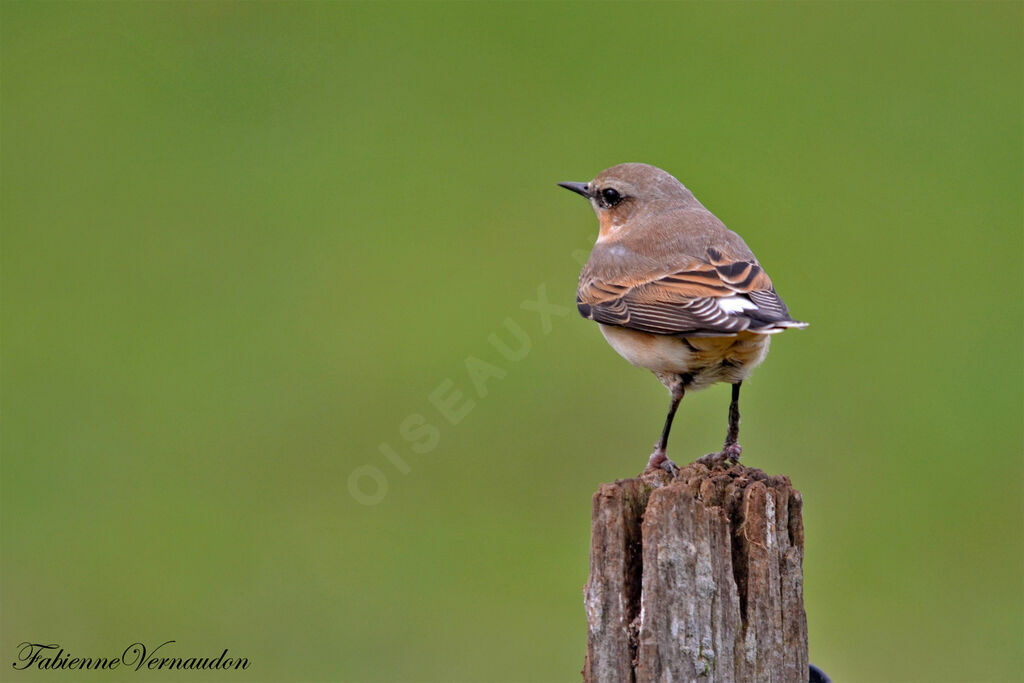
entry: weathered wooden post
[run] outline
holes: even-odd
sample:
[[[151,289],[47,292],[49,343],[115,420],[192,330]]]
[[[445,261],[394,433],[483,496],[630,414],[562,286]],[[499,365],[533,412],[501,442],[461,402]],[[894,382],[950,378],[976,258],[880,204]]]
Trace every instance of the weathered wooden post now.
[[[704,683],[758,682],[795,683],[808,681],[807,627],[802,594],[803,525],[801,497],[788,478],[737,465],[729,469],[711,469],[696,462],[682,469],[677,480],[660,471],[601,486],[594,496],[589,578],[584,591],[588,630],[584,682],[700,681]]]

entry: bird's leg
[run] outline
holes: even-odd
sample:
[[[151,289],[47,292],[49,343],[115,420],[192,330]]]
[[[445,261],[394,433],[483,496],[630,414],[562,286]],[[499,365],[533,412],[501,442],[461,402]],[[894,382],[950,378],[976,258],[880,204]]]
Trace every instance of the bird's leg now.
[[[739,397],[742,381],[732,384],[732,392],[729,413],[729,422],[726,439],[725,440],[722,453],[735,463],[739,462],[742,449],[738,442],[738,437],[740,417],[739,408]]]
[[[661,435],[650,457],[647,470],[659,468],[664,470],[674,477],[679,471],[678,466],[667,457],[666,452],[667,442],[676,411],[685,393],[685,388],[683,378],[677,375],[667,376],[656,373],[669,390],[671,395],[671,402]]]
[[[729,421],[727,434],[722,451],[715,453],[710,453],[702,457],[697,461],[712,467],[716,465],[729,462],[738,463],[741,455],[742,449],[738,442],[738,436],[740,416],[738,404],[742,381],[732,384],[732,396],[729,411]]]

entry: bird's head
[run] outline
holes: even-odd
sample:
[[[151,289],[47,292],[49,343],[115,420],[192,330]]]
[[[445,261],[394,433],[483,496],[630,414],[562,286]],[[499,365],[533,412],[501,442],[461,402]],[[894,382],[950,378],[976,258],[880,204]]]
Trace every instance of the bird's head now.
[[[562,182],[557,184],[589,199],[600,223],[600,239],[608,238],[630,219],[640,214],[655,212],[668,207],[678,208],[682,203],[692,198],[692,194],[675,178],[664,170],[642,163],[624,163],[609,168],[599,173],[591,182]]]

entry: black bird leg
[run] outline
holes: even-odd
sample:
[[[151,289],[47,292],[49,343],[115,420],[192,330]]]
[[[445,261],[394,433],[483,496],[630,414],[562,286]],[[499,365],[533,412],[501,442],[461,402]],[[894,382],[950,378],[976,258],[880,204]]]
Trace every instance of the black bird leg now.
[[[742,381],[732,384],[732,397],[730,403],[728,429],[722,451],[715,453],[710,453],[698,459],[698,461],[710,467],[730,462],[735,464],[739,462],[742,449],[738,442],[740,416],[738,404]]]
[[[679,467],[666,456],[667,442],[674,418],[679,405],[685,393],[684,379],[678,375],[667,381],[659,375],[671,393],[671,402],[661,435],[650,457],[647,469],[661,468],[674,477],[679,471]]]

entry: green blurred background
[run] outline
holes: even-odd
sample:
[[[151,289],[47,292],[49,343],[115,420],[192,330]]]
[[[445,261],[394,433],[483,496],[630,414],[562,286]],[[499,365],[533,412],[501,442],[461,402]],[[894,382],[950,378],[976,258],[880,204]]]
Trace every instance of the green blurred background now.
[[[578,260],[597,234],[590,207],[554,182],[587,179],[618,161],[645,161],[669,169],[751,245],[807,331],[782,335],[743,394],[745,463],[791,476],[805,499],[805,585],[812,659],[839,681],[1019,681],[1024,664],[1022,354],[1022,4],[640,4],[6,3],[2,4],[2,658],[13,662],[20,641],[58,642],[76,655],[114,656],[132,641],[177,640],[175,655],[247,655],[253,666],[238,681],[572,681],[582,666],[590,497],[599,483],[638,473],[660,428],[668,395],[654,378],[621,360],[573,309]],[[720,386],[685,399],[669,453],[681,462],[715,449],[724,433],[728,391]],[[507,362],[487,341],[510,318],[531,338],[527,357]],[[445,420],[428,397],[446,384],[476,403],[456,426]],[[493,363],[504,373],[480,398],[465,370],[467,356]],[[571,315],[553,315],[549,332],[527,307],[541,289]],[[160,680],[224,680],[226,673],[162,673]],[[54,672],[15,673],[4,663],[9,680],[54,680]],[[92,680],[153,678],[124,670]]]

